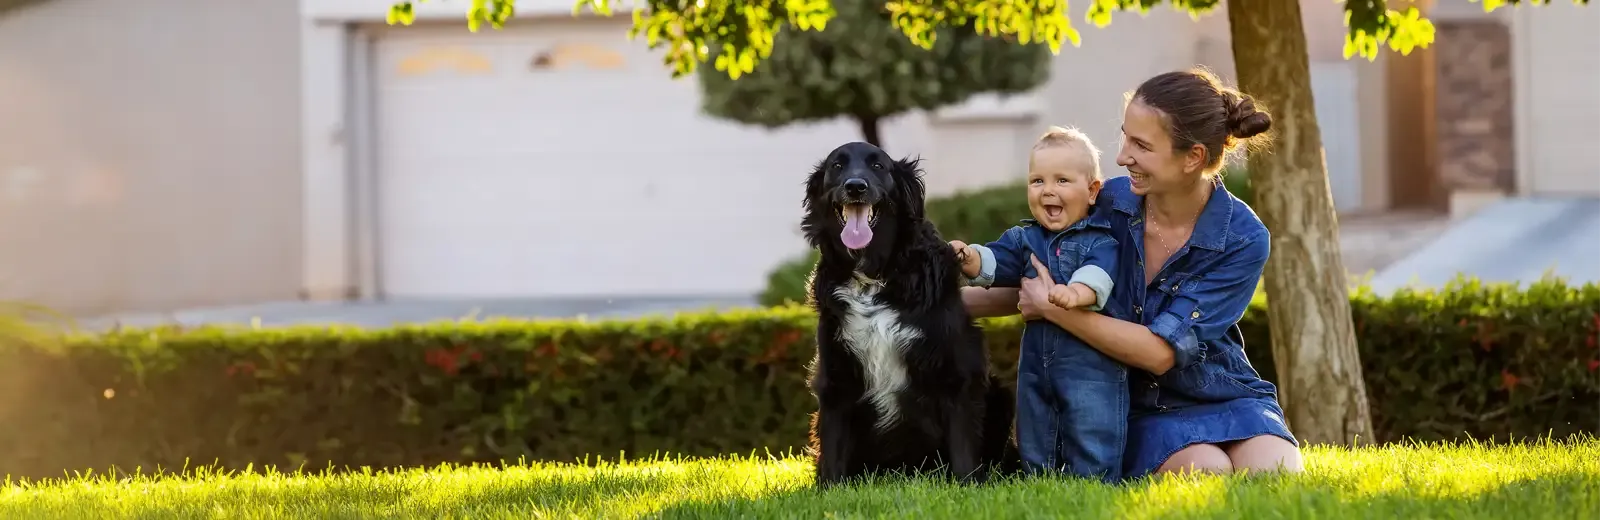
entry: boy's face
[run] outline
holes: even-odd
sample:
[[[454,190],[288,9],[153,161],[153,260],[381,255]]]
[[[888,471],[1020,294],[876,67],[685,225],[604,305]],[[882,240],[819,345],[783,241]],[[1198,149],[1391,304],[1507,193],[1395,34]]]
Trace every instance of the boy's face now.
[[[1101,186],[1101,181],[1092,178],[1092,172],[1086,169],[1088,160],[1071,147],[1057,146],[1034,151],[1031,156],[1028,177],[1028,204],[1033,217],[1048,230],[1058,233],[1086,216]]]

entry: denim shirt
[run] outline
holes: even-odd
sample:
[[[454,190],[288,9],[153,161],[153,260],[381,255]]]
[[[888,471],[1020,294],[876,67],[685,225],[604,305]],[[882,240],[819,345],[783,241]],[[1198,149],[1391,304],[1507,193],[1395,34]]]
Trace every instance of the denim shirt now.
[[[1092,311],[1101,311],[1108,302],[1118,270],[1118,241],[1111,235],[1112,223],[1103,215],[1096,215],[1092,213],[1060,232],[1052,233],[1033,219],[1023,219],[1019,225],[1008,230],[994,241],[984,245],[972,244],[981,257],[980,275],[968,281],[970,286],[1020,287],[1021,278],[1034,278],[1037,273],[1029,257],[1032,253],[1050,272],[1056,283],[1083,283],[1092,289],[1097,300],[1086,308]]]
[[[1113,235],[1119,238],[1122,268],[1116,282],[1122,288],[1113,294],[1106,313],[1115,318],[1142,324],[1172,347],[1176,357],[1170,370],[1159,376],[1130,368],[1131,409],[1135,414],[1240,398],[1275,398],[1275,386],[1260,378],[1244,354],[1242,334],[1237,324],[1249,306],[1270,251],[1269,232],[1253,211],[1218,184],[1195,224],[1190,239],[1174,253],[1149,284],[1145,283],[1142,198],[1133,194],[1127,176],[1107,180],[1100,193],[1102,218],[1111,222]]]

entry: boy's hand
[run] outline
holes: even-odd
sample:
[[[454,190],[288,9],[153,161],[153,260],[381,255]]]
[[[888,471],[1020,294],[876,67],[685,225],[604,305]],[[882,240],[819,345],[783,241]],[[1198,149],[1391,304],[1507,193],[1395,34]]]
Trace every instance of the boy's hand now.
[[[968,278],[972,278],[977,277],[981,268],[981,257],[974,248],[958,240],[951,240],[950,244],[955,252],[960,263],[963,274]]]
[[[1077,297],[1077,293],[1070,288],[1068,284],[1057,284],[1052,286],[1048,294],[1049,302],[1063,309],[1072,309],[1078,307]]]

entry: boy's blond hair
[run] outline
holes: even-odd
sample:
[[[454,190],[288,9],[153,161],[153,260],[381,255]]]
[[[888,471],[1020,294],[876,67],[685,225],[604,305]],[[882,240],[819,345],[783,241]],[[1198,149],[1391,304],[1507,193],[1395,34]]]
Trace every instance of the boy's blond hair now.
[[[1034,152],[1045,149],[1060,146],[1075,148],[1080,152],[1085,160],[1079,167],[1090,174],[1092,180],[1103,180],[1100,164],[1101,153],[1086,134],[1074,127],[1050,126],[1044,134],[1038,138],[1032,148]]]

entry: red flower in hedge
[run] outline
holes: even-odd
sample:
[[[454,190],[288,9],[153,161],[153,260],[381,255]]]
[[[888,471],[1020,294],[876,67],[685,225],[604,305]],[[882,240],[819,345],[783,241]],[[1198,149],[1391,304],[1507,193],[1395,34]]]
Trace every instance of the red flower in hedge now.
[[[1588,370],[1592,372],[1600,370],[1600,359],[1595,359],[1588,362]]]
[[[449,350],[436,348],[428,350],[425,354],[425,360],[428,364],[439,368],[448,375],[455,376],[459,369],[458,358],[459,353]]]
[[[798,341],[801,337],[801,332],[797,330],[786,330],[778,333],[774,336],[768,347],[758,361],[761,363],[771,363],[783,358],[787,353],[789,347]]]
[[[662,354],[664,358],[673,359],[678,359],[682,357],[681,351],[676,346],[661,339],[653,339],[645,346],[650,352]]]
[[[1502,383],[1503,389],[1509,391],[1518,384],[1519,378],[1503,368],[1501,376],[1502,376]]]
[[[236,362],[230,365],[225,368],[225,374],[230,377],[241,373],[247,375],[253,375],[256,369],[255,365],[251,362],[246,361],[244,362]]]

